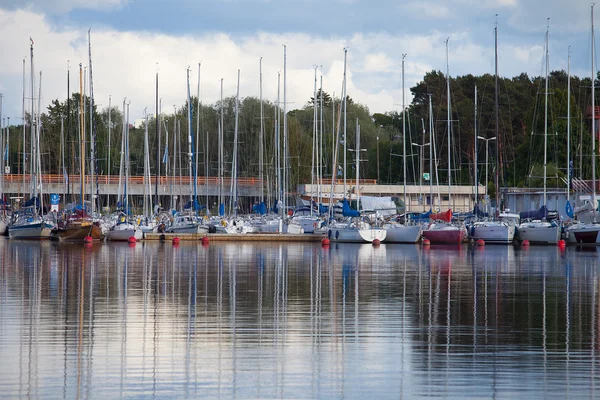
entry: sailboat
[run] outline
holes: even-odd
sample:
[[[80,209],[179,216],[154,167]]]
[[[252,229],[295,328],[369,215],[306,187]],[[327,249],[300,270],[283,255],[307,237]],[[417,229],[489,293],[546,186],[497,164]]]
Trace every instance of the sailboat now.
[[[32,146],[30,177],[30,181],[32,185],[31,197],[29,201],[25,203],[21,209],[13,215],[13,220],[8,228],[10,239],[24,239],[37,240],[50,239],[54,225],[53,223],[43,216],[40,212],[43,208],[43,196],[41,192],[41,167],[39,145],[40,124],[41,122],[39,113],[41,96],[38,94],[38,106],[36,114],[35,107],[34,94],[35,88],[34,81],[33,40],[31,40],[30,54],[31,56],[31,104],[32,108],[31,113],[30,138]],[[40,73],[39,91],[41,95],[41,71]],[[38,194],[38,187],[40,188],[40,192]],[[25,128],[25,120],[23,125]]]
[[[466,230],[464,225],[456,225],[452,223],[452,210],[450,209],[442,213],[433,213],[428,217],[433,221],[427,228],[423,230],[423,237],[431,242],[431,244],[458,244],[462,243],[466,236]],[[451,204],[451,138],[452,134],[451,129],[450,87],[450,81],[448,57],[448,40],[446,40],[447,76],[447,113],[448,135],[448,193],[449,204]]]
[[[543,204],[539,210],[528,211],[520,213],[521,223],[518,227],[518,238],[521,242],[527,240],[530,244],[557,244],[560,238],[562,229],[559,223],[551,217],[546,205],[546,187],[547,151],[548,117],[548,83],[549,67],[548,62],[549,58],[548,41],[548,37],[549,27],[547,28],[545,42],[546,50],[545,65],[546,63],[545,85],[545,106],[544,129],[544,149],[543,172]]]
[[[514,213],[506,212],[498,214],[498,219],[487,219],[474,222],[469,228],[469,235],[471,239],[476,241],[482,240],[486,243],[497,244],[509,244],[513,242],[516,230],[516,227],[519,223],[519,215]],[[495,31],[495,94],[495,138],[484,139],[488,146],[488,141],[494,139],[500,141],[499,133],[498,92],[498,66],[497,47],[498,28],[496,23]],[[477,99],[477,86],[475,89],[475,170],[477,170]],[[486,172],[485,181],[487,187],[487,157],[486,160]],[[477,172],[475,176],[476,187],[478,187],[477,176]],[[500,157],[496,157],[497,163]],[[496,201],[497,207],[499,206],[498,201]],[[498,187],[498,181],[495,186]]]
[[[362,215],[359,210],[355,210],[351,209],[347,199],[345,197],[342,202],[342,207],[344,219],[340,221],[331,222],[327,228],[327,237],[333,242],[360,243],[368,243],[377,240],[381,242],[385,240],[387,233],[385,229],[373,227],[368,217]],[[360,126],[358,124],[356,134],[356,147],[355,151],[356,155],[356,182],[355,187],[357,208],[360,208],[360,188],[359,184],[360,168]],[[344,75],[342,95],[343,95],[344,113],[344,120],[346,116],[346,63],[347,49],[344,49]],[[338,146],[335,147],[334,166],[337,164],[337,156]],[[344,134],[344,147],[348,138]],[[336,143],[339,143],[339,128]],[[333,204],[331,197],[329,205]],[[332,177],[332,188],[334,183]],[[330,196],[334,195],[332,190]]]
[[[130,219],[128,194],[127,187],[129,180],[129,136],[128,121],[123,127],[122,141],[121,148],[124,149],[121,159],[120,171],[124,171],[123,190],[122,209],[116,222],[110,228],[106,234],[106,238],[111,241],[129,241],[132,236],[137,240],[141,240],[143,237],[143,232],[140,226]],[[119,184],[119,193],[121,193],[121,181]],[[124,101],[124,109],[125,107],[125,99]],[[147,118],[146,120],[146,128],[147,126]]]
[[[6,236],[8,225],[10,221],[9,216],[7,213],[8,209],[5,199],[4,192],[4,176],[5,172],[4,165],[8,158],[8,142],[10,118],[11,117],[7,117],[8,121],[6,126],[4,128],[0,122],[0,154],[2,154],[0,166],[0,236]],[[0,121],[3,122],[2,115],[2,102],[3,96],[0,94]]]
[[[69,210],[66,216],[58,222],[57,226],[53,233],[62,241],[88,241],[92,240],[96,241],[103,238],[102,228],[98,222],[94,221],[92,217],[87,211],[85,196],[86,179],[85,166],[86,151],[85,148],[85,132],[83,99],[83,73],[82,66],[80,63],[80,102],[79,107],[80,131],[80,175],[81,179],[80,183],[81,187],[80,201],[78,205]]]
[[[422,229],[420,224],[416,224],[408,225],[408,221],[404,221],[406,222],[403,224],[392,222],[388,222],[383,225],[383,227],[386,231],[386,243],[392,242],[395,243],[415,243],[419,241],[422,233]],[[404,75],[404,61],[406,54],[402,54],[402,97],[403,119],[403,147],[404,179],[403,187],[404,191],[404,195],[405,213],[408,212],[408,202],[406,200],[406,173],[407,169],[406,162],[406,117],[405,98]]]
[[[204,234],[209,232],[209,227],[202,224],[202,220],[197,217],[197,211],[199,206],[197,200],[197,189],[193,148],[194,150],[194,137],[192,125],[192,105],[190,93],[190,69],[188,68],[186,72],[187,76],[187,109],[188,113],[187,117],[188,123],[188,164],[190,188],[190,201],[184,207],[184,211],[175,215],[170,225],[165,230],[165,232],[183,234]]]
[[[315,207],[313,192],[311,192],[310,202],[308,206],[303,205],[295,209],[291,219],[291,222],[295,223],[302,227],[303,232],[311,234],[320,229],[323,223],[323,219],[319,216],[318,207]],[[314,70],[313,108],[313,124],[312,147],[311,183],[313,187],[315,183],[315,179],[320,183],[318,173],[319,169],[318,164],[319,152],[318,129],[317,94],[317,68],[315,65]],[[315,165],[315,160],[317,160],[317,165]],[[322,201],[319,197],[319,203]]]
[[[592,192],[591,201],[586,202],[583,206],[574,209],[574,213],[580,221],[582,216],[588,217],[585,219],[591,219],[591,221],[582,222],[578,222],[570,226],[565,229],[567,241],[571,243],[598,245],[600,244],[600,224],[596,219],[598,205],[596,195],[596,157],[592,156]],[[596,140],[596,134],[597,130],[596,126],[595,87],[596,72],[594,66],[595,57],[594,53],[595,41],[594,34],[593,3],[591,9],[592,53],[592,65],[591,80],[592,84],[591,95],[591,126],[592,152],[595,156]]]

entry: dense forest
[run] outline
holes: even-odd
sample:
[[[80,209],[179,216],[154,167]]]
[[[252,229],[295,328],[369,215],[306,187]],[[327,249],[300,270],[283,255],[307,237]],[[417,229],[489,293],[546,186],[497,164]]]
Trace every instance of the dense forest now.
[[[346,130],[350,149],[354,147],[356,127],[360,123],[361,145],[366,151],[361,157],[361,178],[374,179],[383,184],[401,184],[403,180],[403,122],[406,130],[407,184],[417,183],[421,172],[429,172],[429,149],[425,145],[430,142],[430,117],[432,122],[436,163],[440,185],[448,181],[448,127],[451,133],[451,167],[453,183],[473,184],[476,128],[477,135],[491,140],[478,140],[479,183],[484,183],[485,152],[489,152],[489,194],[495,193],[494,176],[497,165],[500,186],[540,187],[544,151],[545,79],[522,74],[514,78],[498,78],[498,133],[495,121],[495,79],[493,75],[455,77],[450,80],[451,124],[447,120],[447,77],[439,71],[431,71],[412,89],[413,100],[404,113],[396,111],[372,115],[366,106],[347,96]],[[62,173],[61,124],[64,138],[66,172],[78,174],[79,160],[79,94],[73,94],[70,101],[55,99],[41,116],[41,134],[40,141],[42,168],[47,173]],[[548,186],[563,187],[567,169],[567,143],[568,75],[563,71],[554,71],[549,75],[547,141]],[[590,126],[591,78],[571,77],[570,109],[571,121],[570,150],[574,176],[588,179],[591,175],[591,130]],[[288,111],[289,182],[292,192],[297,184],[311,182],[314,115],[313,99],[309,98],[302,108]],[[96,169],[99,174],[119,174],[124,105],[114,105],[100,111],[93,107],[96,156]],[[260,101],[253,96],[240,99],[239,110],[238,177],[258,177],[260,140]],[[199,175],[217,176],[218,131],[221,103],[201,104],[193,97],[193,127],[198,143]],[[178,109],[161,114],[161,145],[159,160],[163,157],[165,142],[168,133],[169,158],[173,160],[173,140],[179,136],[182,162],[176,165],[176,174],[188,175],[187,103]],[[333,127],[343,129],[339,98],[332,98],[328,93],[318,93],[317,99],[324,107],[317,113],[323,132],[324,177],[332,177]],[[276,119],[283,112],[272,102],[264,101],[264,171],[269,181],[273,183],[274,170]],[[23,148],[29,151],[29,115],[26,115],[25,147],[23,147],[23,126],[10,126],[9,162],[13,173],[21,172]],[[235,121],[235,96],[223,100],[225,175],[230,175]],[[133,127],[130,119],[131,175],[142,175],[144,163],[144,126]],[[152,115],[148,121],[151,171],[156,174],[157,150],[156,121]],[[348,151],[346,171],[349,178],[355,178],[354,153]],[[87,148],[90,149],[89,116],[85,120]],[[475,124],[475,85],[478,89],[477,128]],[[420,152],[425,168],[419,172]],[[177,123],[180,127],[179,135],[174,134]],[[89,98],[85,97],[86,108],[89,112]],[[429,115],[429,98],[434,112]],[[160,165],[163,176],[166,167]]]

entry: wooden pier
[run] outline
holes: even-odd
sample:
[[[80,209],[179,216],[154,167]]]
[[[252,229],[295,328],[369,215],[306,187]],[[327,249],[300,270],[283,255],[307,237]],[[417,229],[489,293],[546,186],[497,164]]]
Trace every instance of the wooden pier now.
[[[201,241],[203,237],[207,237],[209,241],[228,242],[244,241],[245,242],[320,242],[325,236],[321,234],[296,234],[272,233],[222,234],[218,233],[200,234],[187,234],[165,233],[146,233],[143,240],[152,241],[161,241],[170,242],[177,237],[182,241]]]

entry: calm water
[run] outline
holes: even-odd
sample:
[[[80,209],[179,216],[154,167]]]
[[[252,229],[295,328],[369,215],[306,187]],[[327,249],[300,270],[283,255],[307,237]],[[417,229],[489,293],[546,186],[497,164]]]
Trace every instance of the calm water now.
[[[178,247],[159,243],[76,245],[0,240],[0,397],[85,399],[128,398],[397,398],[432,397],[455,398],[598,398],[600,394],[600,270],[600,253],[569,248],[563,252],[553,247],[432,247],[428,251],[412,245],[336,245],[324,250],[317,244],[281,244],[211,243],[208,247],[184,242]]]

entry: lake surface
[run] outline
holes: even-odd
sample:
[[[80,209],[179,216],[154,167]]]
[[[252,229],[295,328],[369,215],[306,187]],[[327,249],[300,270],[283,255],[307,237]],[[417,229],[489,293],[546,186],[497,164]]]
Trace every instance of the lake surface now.
[[[333,245],[326,250],[318,244],[184,243],[176,247],[168,243],[70,245],[0,240],[0,397],[86,399],[131,398],[418,398],[600,398],[600,254],[596,249],[494,246],[435,247],[427,249],[412,245]]]

